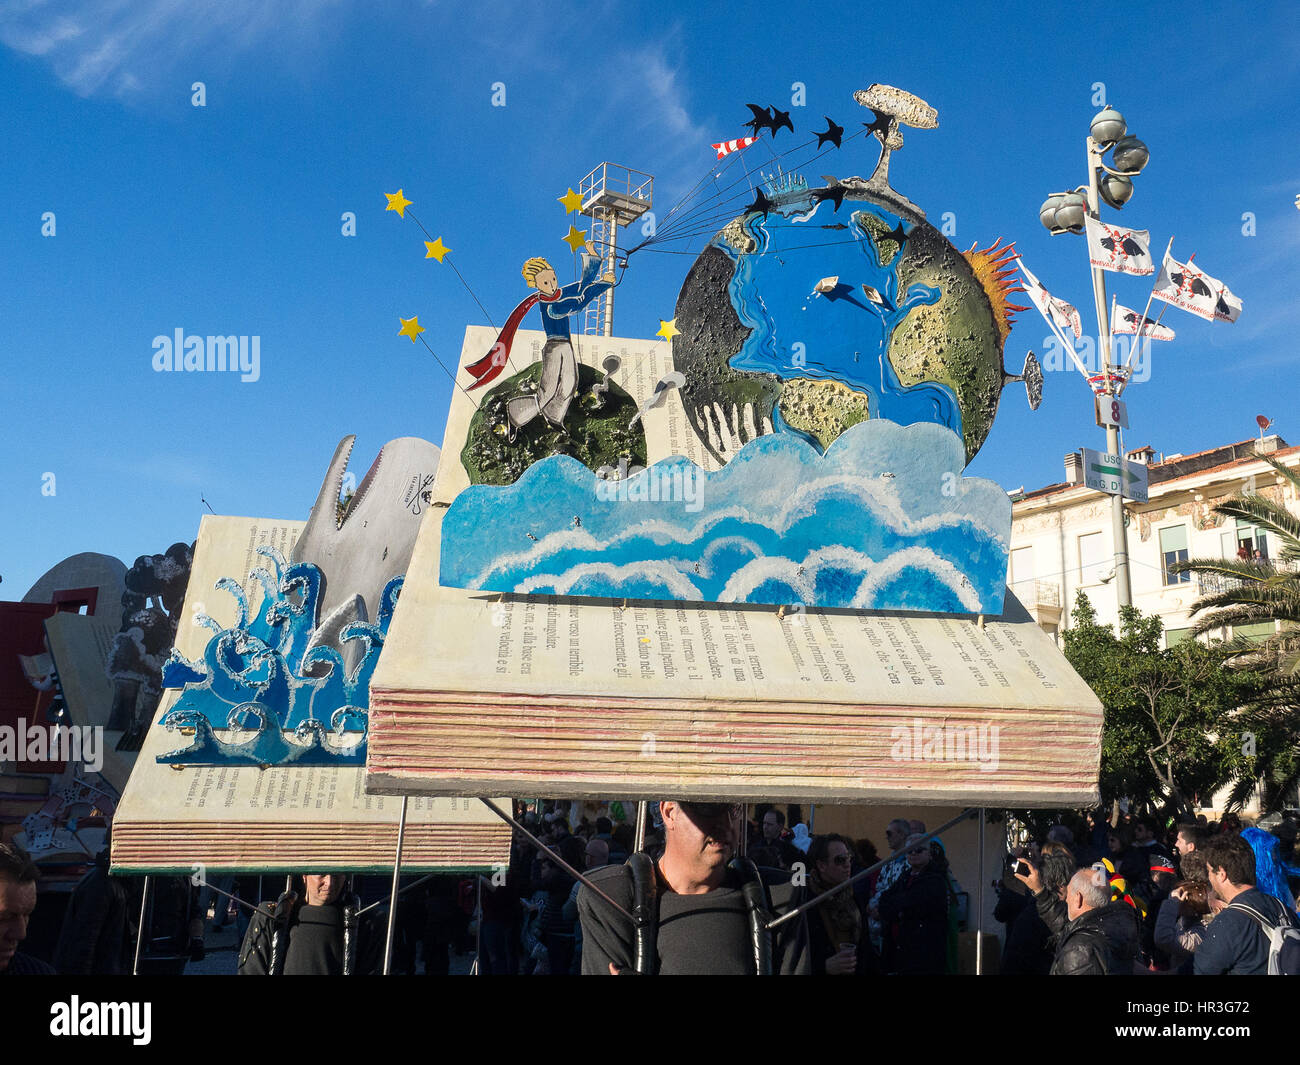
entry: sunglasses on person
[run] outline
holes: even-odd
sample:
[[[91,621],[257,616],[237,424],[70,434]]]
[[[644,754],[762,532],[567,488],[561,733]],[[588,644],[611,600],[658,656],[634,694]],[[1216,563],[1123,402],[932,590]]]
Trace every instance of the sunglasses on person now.
[[[690,814],[710,819],[724,817],[732,819],[739,819],[742,815],[743,809],[740,803],[714,803],[682,801],[678,804]]]

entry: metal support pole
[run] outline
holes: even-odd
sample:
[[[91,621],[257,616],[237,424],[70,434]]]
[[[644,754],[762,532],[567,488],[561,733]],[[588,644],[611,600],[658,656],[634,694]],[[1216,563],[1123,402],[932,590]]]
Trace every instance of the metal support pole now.
[[[778,927],[802,913],[822,903],[834,895],[881,868],[894,859],[906,855],[907,851],[918,844],[937,838],[944,832],[964,820],[968,819],[977,813],[977,808],[967,808],[961,814],[922,836],[918,841],[906,843],[902,849],[889,855],[844,881],[815,896],[806,902],[770,922],[767,926],[769,930]]]
[[[142,946],[148,923],[147,918],[152,877],[146,876],[143,885],[136,947],[133,964],[133,975],[139,975],[139,971],[142,954]]]
[[[1131,605],[1131,590],[1126,531],[1124,525],[1123,479],[1121,471],[1121,492],[1111,497],[1112,532],[1116,593],[1120,608]],[[1101,349],[1104,394],[1114,396],[1118,394],[1111,377],[1112,369],[1109,322],[1103,270],[1094,266],[1091,270]],[[1099,217],[1099,194],[1097,168],[1100,156],[1090,135],[1086,140],[1089,181],[1089,202],[1090,212],[1094,218]],[[1106,428],[1107,453],[1117,455],[1122,472],[1124,456],[1119,452],[1118,428],[1112,425]]]
[[[390,910],[388,917],[383,968],[383,975],[389,975],[397,909],[397,902],[399,891],[400,865],[403,847],[408,803],[408,797],[403,794],[400,812],[397,843],[391,889]]]
[[[984,852],[986,809],[980,807],[978,834],[978,867],[976,901],[976,916],[975,975],[982,975],[982,936],[984,896],[985,856]]]
[[[501,810],[487,799],[480,798],[481,802],[491,811],[504,821],[512,826],[550,861],[563,869],[611,906],[630,921],[634,920],[628,910],[616,902],[585,875],[567,862],[555,851],[548,847],[510,815]]]
[[[643,850],[645,841],[646,827],[648,816],[648,801],[642,800],[638,802],[634,830],[634,842],[633,849],[635,853]]]
[[[482,975],[481,960],[481,927],[483,918],[482,907],[482,892],[483,879],[481,875],[476,878],[477,897],[476,902],[476,925],[475,950],[474,975]]]
[[[618,225],[618,214],[613,208],[608,207],[604,209],[605,219],[605,233],[608,243],[603,263],[602,273],[614,273],[616,264],[616,249]],[[602,334],[606,337],[613,337],[613,323],[615,290],[611,288],[605,292],[604,320],[602,324]]]

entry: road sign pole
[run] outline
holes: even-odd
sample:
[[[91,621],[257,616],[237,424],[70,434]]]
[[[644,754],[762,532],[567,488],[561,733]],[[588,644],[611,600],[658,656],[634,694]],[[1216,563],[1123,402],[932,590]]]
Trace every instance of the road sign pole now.
[[[1124,498],[1122,493],[1112,496],[1111,508],[1115,579],[1119,607],[1131,605],[1131,591],[1126,534],[1124,522]],[[1108,453],[1120,456],[1122,476],[1125,471],[1124,459],[1119,450],[1118,428],[1114,425],[1106,427]],[[1127,490],[1128,484],[1122,480],[1123,489]]]

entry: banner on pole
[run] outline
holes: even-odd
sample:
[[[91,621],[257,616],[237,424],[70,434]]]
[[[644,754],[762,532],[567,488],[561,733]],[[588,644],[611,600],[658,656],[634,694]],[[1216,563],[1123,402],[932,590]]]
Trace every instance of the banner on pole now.
[[[1150,249],[1150,231],[1129,229],[1109,225],[1090,216],[1085,216],[1085,223],[1090,264],[1095,268],[1138,276],[1145,276],[1154,273],[1154,264]]]

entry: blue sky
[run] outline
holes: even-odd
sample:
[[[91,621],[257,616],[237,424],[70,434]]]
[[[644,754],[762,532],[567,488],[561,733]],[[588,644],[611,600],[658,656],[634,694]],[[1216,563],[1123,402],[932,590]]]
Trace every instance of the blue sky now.
[[[1295,252],[1300,249],[1300,122],[1296,115],[1300,26],[1293,5],[1185,5],[1175,14],[1110,12],[1096,28],[1078,6],[1043,14],[1038,4],[967,4],[885,28],[878,10],[856,5],[525,5],[135,0],[129,3],[0,3],[0,95],[5,111],[0,169],[0,341],[4,462],[0,463],[0,599],[18,599],[47,568],[79,550],[133,559],[195,536],[205,497],[219,513],[305,518],[338,438],[358,434],[352,465],[359,478],[385,440],[411,434],[440,443],[451,383],[425,349],[397,336],[398,318],[418,314],[433,350],[454,366],[465,326],[485,319],[448,266],[425,260],[419,229],[384,211],[384,194],[401,187],[499,324],[523,293],[518,264],[538,253],[569,269],[561,194],[603,159],[655,174],[660,208],[680,198],[711,166],[709,142],[742,135],[746,101],[789,107],[793,82],[806,84],[806,107],[790,109],[801,140],[828,115],[851,131],[866,117],[850,94],[876,81],[907,88],[939,109],[939,129],[908,132],[890,179],[935,221],[952,212],[958,248],[1012,238],[1040,279],[1095,323],[1082,237],[1049,237],[1036,218],[1046,193],[1085,182],[1084,146],[1097,81],[1153,153],[1129,207],[1105,217],[1151,231],[1157,255],[1168,239],[1244,300],[1240,322],[1214,325],[1170,309],[1178,340],[1154,350],[1150,381],[1129,388],[1130,444],[1183,453],[1254,435],[1256,413],[1275,418],[1274,431],[1297,443]],[[1030,488],[1062,479],[1062,455],[1080,445],[1102,446],[1086,387],[1076,374],[1048,373],[1043,406],[1031,415],[1017,386],[1007,390],[999,419],[970,473]],[[261,336],[260,379],[152,371],[152,340],[174,332]],[[637,255],[618,296],[616,333],[649,337],[672,311],[690,256]],[[870,174],[878,151],[861,136],[808,173]],[[1042,354],[1047,327],[1023,313],[1007,344],[1006,363],[1017,370],[1030,347]],[[1120,301],[1140,309],[1150,282],[1119,277]],[[342,212],[356,212],[356,237],[341,235]],[[191,106],[193,82],[205,83],[206,107]],[[56,235],[41,236],[43,213],[55,212]],[[506,107],[491,106],[495,82],[505,83]]]

